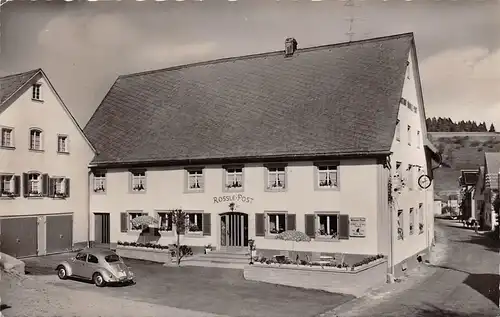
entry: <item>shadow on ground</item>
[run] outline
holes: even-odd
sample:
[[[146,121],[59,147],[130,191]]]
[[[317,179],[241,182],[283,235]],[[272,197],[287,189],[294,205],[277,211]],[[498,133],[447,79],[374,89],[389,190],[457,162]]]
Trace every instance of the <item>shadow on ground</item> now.
[[[414,312],[413,316],[424,317],[487,317],[483,313],[471,314],[469,313],[459,312],[442,308],[431,304],[424,304]]]
[[[0,311],[1,311],[11,308],[11,306],[4,304],[0,304]]]
[[[498,253],[500,252],[500,242],[499,240],[495,240],[491,233],[487,233],[483,234],[477,234],[473,236],[472,235],[469,239],[459,240],[455,240],[455,242],[468,243],[475,244],[483,246],[486,250]]]
[[[499,306],[500,289],[499,291],[500,275],[498,274],[475,274],[462,270],[445,266],[435,265],[431,265],[431,266],[439,268],[461,272],[467,274],[467,278],[462,282],[466,285],[470,287],[491,301],[497,306]]]

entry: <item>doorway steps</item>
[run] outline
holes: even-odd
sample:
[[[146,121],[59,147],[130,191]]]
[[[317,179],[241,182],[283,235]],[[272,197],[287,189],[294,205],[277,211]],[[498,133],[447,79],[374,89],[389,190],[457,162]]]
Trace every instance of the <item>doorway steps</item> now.
[[[197,255],[187,258],[183,259],[181,262],[181,266],[191,266],[214,267],[225,268],[242,269],[248,264],[250,260],[248,251],[221,251],[217,250],[204,254]]]

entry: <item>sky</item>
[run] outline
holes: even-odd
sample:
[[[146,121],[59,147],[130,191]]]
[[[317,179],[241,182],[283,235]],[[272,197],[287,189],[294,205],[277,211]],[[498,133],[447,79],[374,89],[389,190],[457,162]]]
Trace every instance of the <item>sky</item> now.
[[[320,2],[308,0],[239,0],[169,1],[157,2],[149,0],[138,2],[129,0],[98,2],[52,0],[48,1],[29,1],[15,0],[0,6],[0,76],[41,68],[45,71],[58,92],[81,126],[85,125],[115,80],[120,75],[201,61],[284,49],[284,38],[295,37],[300,48],[348,41],[349,17],[352,17],[353,40],[414,31],[427,116],[451,117],[454,121],[465,120],[485,121],[500,128],[500,22],[500,0],[354,0],[354,6],[346,6],[343,0],[325,0]]]

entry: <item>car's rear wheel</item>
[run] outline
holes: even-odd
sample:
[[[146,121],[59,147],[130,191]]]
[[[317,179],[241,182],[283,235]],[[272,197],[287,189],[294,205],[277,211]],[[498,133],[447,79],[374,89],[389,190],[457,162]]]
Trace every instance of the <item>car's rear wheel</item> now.
[[[57,269],[57,274],[60,279],[63,280],[67,278],[67,272],[65,267],[61,265]]]
[[[106,283],[103,277],[100,273],[94,273],[93,277],[93,281],[96,286],[99,287],[104,287]]]

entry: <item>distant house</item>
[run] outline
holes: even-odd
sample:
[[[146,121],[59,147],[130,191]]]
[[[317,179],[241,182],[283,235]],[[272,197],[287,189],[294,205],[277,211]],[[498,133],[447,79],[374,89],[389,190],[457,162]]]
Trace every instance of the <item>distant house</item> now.
[[[479,217],[478,219],[482,228],[486,230],[493,230],[496,223],[498,223],[498,202],[500,201],[499,192],[500,155],[498,152],[486,152],[484,155],[484,167],[479,175],[476,185],[476,192],[475,196],[476,204],[480,206]]]
[[[41,69],[31,71],[0,78],[0,130],[1,134],[0,155],[0,251],[18,257],[34,256],[67,251],[79,244],[85,245],[88,239],[88,164],[95,154],[92,147],[46,75]]]
[[[475,216],[475,208],[476,204],[474,202],[475,188],[478,178],[478,169],[474,170],[461,170],[461,176],[459,177],[460,195],[460,199],[459,204],[461,212],[462,219],[468,219]]]
[[[286,47],[286,54],[281,51],[205,62],[122,76],[118,78],[84,129],[98,153],[91,162],[93,191],[89,202],[94,225],[90,227],[92,239],[101,244],[104,231],[111,241],[136,241],[141,233],[131,220],[145,214],[159,218],[162,245],[176,241],[169,210],[181,207],[189,214],[189,225],[180,242],[200,249],[208,243],[220,250],[246,249],[249,239],[254,239],[259,252],[272,254],[293,250],[307,253],[384,254],[390,256],[389,267],[400,273],[404,260],[413,259],[429,248],[434,238],[433,206],[433,183],[424,189],[418,186],[418,178],[426,173],[432,177],[431,165],[437,151],[427,139],[424,108],[413,34],[404,34],[354,42],[299,49]],[[295,244],[275,238],[286,230],[298,230],[309,236],[312,242]]]

